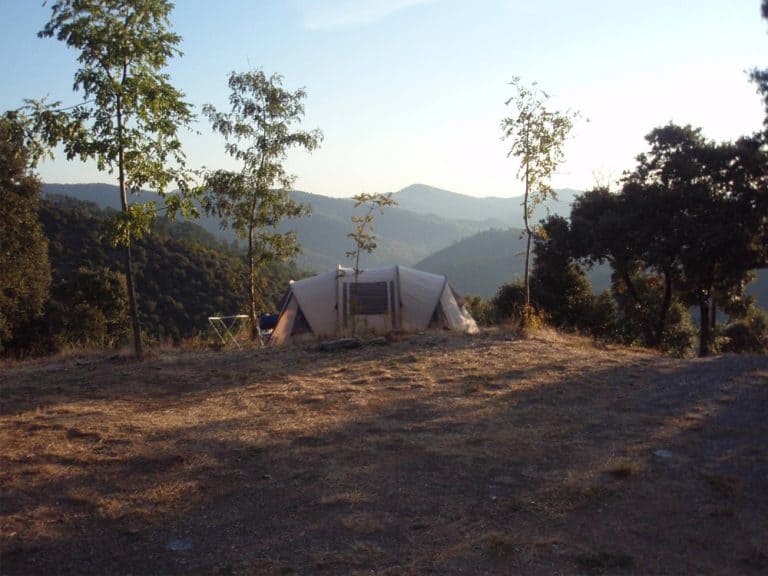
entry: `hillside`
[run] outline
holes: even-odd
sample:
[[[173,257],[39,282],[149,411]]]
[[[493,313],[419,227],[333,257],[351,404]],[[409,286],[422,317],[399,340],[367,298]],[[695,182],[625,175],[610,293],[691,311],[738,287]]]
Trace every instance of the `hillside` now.
[[[374,224],[379,246],[373,254],[364,256],[365,266],[397,263],[411,265],[432,253],[464,237],[469,236],[485,228],[487,223],[470,220],[450,220],[427,214],[421,214],[398,207],[392,207],[377,217]],[[334,198],[298,191],[293,193],[294,200],[312,207],[311,217],[284,223],[282,230],[295,229],[303,251],[296,261],[299,266],[308,270],[321,271],[346,262],[345,253],[353,247],[347,235],[351,230],[351,216],[355,213],[351,199]],[[59,194],[96,203],[102,207],[119,208],[119,198],[116,186],[104,184],[45,184],[43,190],[46,195]],[[230,244],[236,239],[233,231],[221,229],[217,218],[204,216],[195,222],[222,241]],[[156,196],[150,193],[143,193],[137,198],[147,202]]]
[[[423,270],[447,275],[456,289],[461,293],[481,296],[485,298],[492,297],[499,285],[524,276],[524,263],[525,241],[519,229],[500,230],[492,229],[463,239],[433,254],[417,263],[416,267]],[[747,287],[747,293],[755,298],[757,305],[768,311],[768,270],[757,270],[757,278]],[[585,270],[595,293],[609,289],[611,284],[611,268],[605,263]]]
[[[545,332],[523,341],[503,332],[485,332],[472,338],[433,333],[337,354],[299,348],[187,353],[161,352],[142,364],[111,356],[79,356],[2,367],[0,490],[0,554],[3,575],[191,574],[478,574],[575,575],[722,574],[746,576],[768,573],[767,419],[768,357],[722,357],[684,361]]]
[[[484,231],[456,243],[433,254],[416,264],[417,268],[431,272],[445,274],[459,293],[477,295],[487,298],[493,296],[500,285],[523,276],[524,266],[525,240],[521,236],[521,231],[513,229],[505,230],[492,229]]]
[[[411,265],[432,253],[460,239],[473,234],[484,228],[485,224],[469,220],[449,220],[426,214],[421,214],[399,207],[388,207],[383,214],[377,214],[374,224],[378,247],[371,255],[365,254],[362,260],[368,267],[385,264],[396,264]],[[296,191],[293,198],[312,207],[312,216],[290,224],[295,227],[299,241],[303,248],[303,255],[296,260],[302,265],[310,266],[319,271],[347,262],[345,252],[353,248],[353,242],[346,236],[352,229],[351,218],[355,213],[353,200],[332,198]]]
[[[431,214],[448,219],[469,219],[477,221],[486,221],[486,228],[498,227],[503,228],[521,226],[523,221],[522,196],[503,198],[495,197],[473,197],[421,184],[414,184],[394,193],[393,197],[401,207],[421,214]],[[537,208],[534,214],[534,220],[542,219],[549,213],[567,217],[570,213],[570,206],[579,191],[570,189],[557,190],[558,200],[549,200]]]
[[[395,193],[393,197],[401,204],[388,209],[375,220],[375,232],[378,237],[378,248],[373,254],[364,256],[363,263],[368,267],[394,263],[413,265],[428,271],[446,274],[460,292],[489,297],[494,294],[500,284],[522,276],[524,243],[519,238],[519,230],[508,228],[522,221],[520,198],[476,198],[419,184],[415,184]],[[347,238],[353,213],[353,200],[334,198],[297,191],[293,195],[297,201],[312,206],[312,217],[286,224],[285,229],[295,228],[303,250],[296,262],[301,268],[312,271],[321,271],[346,262],[345,252],[351,248],[351,241]],[[45,194],[64,194],[115,208],[119,206],[117,187],[104,184],[64,185],[58,184],[45,184]],[[547,210],[568,217],[571,203],[579,191],[565,189],[559,191],[559,200],[539,208],[538,214],[545,215]],[[768,309],[768,270],[759,271],[758,278],[748,289],[761,307]],[[195,222],[223,242],[230,243],[236,239],[230,230],[222,230],[216,218],[203,216]],[[610,287],[610,270],[603,265],[587,272],[596,293]]]
[[[245,301],[242,279],[244,271],[241,255],[223,246],[204,230],[193,223],[170,223],[161,219],[156,224],[152,233],[135,244],[136,280],[141,319],[148,337],[175,340],[193,335],[208,328],[208,316],[239,313]],[[104,268],[122,271],[122,252],[110,246],[107,225],[109,212],[98,208],[95,204],[78,201],[67,197],[50,196],[42,202],[40,216],[49,245],[55,297],[61,285],[77,283],[79,274],[83,269],[97,271]],[[271,273],[267,289],[267,298],[277,302],[287,286],[289,277],[297,275],[295,268],[282,268]],[[63,301],[64,307],[74,307],[76,303]]]

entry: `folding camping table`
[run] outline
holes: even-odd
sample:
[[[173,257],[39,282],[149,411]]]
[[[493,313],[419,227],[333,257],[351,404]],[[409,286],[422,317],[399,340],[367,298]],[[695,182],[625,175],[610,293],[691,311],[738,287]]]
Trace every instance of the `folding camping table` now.
[[[232,330],[243,322],[244,319],[248,319],[248,315],[233,315],[229,316],[220,316],[208,317],[209,322],[221,340],[222,344],[226,345],[230,340],[239,350],[240,346],[232,331]]]

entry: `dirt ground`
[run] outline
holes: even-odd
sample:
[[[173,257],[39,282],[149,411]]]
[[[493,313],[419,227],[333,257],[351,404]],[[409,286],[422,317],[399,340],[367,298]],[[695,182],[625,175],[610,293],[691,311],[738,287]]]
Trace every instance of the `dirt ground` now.
[[[332,353],[305,348],[211,352],[159,352],[143,364],[108,355],[79,356],[0,367],[0,573],[6,575],[53,574],[212,574],[216,575],[299,574],[768,574],[768,357],[723,356],[700,360],[680,360],[546,332],[522,340],[494,330],[473,337],[425,334],[382,345]]]

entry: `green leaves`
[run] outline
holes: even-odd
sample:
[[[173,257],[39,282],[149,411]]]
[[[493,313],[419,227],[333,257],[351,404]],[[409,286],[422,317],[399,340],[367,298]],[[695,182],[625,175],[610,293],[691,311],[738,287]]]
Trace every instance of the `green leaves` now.
[[[241,239],[248,239],[250,314],[252,327],[257,327],[256,308],[262,300],[256,276],[272,264],[295,256],[299,250],[295,234],[291,232],[281,233],[276,229],[283,219],[301,217],[309,213],[308,208],[295,202],[289,194],[295,178],[284,170],[283,163],[290,148],[302,148],[309,152],[315,150],[323,139],[320,130],[304,131],[293,128],[303,120],[306,92],[302,89],[291,92],[283,88],[281,75],[267,77],[261,69],[242,73],[231,72],[229,79],[231,112],[220,112],[211,105],[203,106],[203,113],[226,141],[225,151],[242,164],[239,171],[218,170],[210,171],[205,176],[204,210],[220,217],[222,227],[232,227]]]
[[[507,156],[515,156],[521,161],[517,176],[526,183],[526,191],[530,196],[530,202],[526,204],[525,210],[530,218],[534,207],[554,194],[548,181],[557,167],[564,159],[563,146],[579,114],[571,111],[562,112],[549,109],[547,104],[550,96],[534,83],[528,89],[517,76],[509,83],[515,88],[516,94],[504,103],[508,106],[513,105],[513,114],[502,120],[503,139],[511,141],[511,146]]]
[[[110,236],[110,242],[113,247],[130,245],[131,240],[143,237],[150,231],[153,222],[157,215],[157,207],[153,202],[131,204],[127,209],[116,214],[112,219],[109,226]]]
[[[361,215],[355,215],[351,217],[354,228],[347,236],[355,242],[355,249],[346,252],[345,256],[354,261],[355,274],[359,274],[359,260],[361,252],[373,253],[377,246],[373,223],[375,217],[374,212],[384,213],[384,208],[388,206],[397,205],[391,194],[373,193],[362,193],[352,197],[355,201],[354,208],[362,206],[367,210]]]
[[[75,74],[73,90],[83,92],[83,102],[72,111],[71,120],[82,129],[61,135],[68,158],[94,158],[99,170],[112,172],[117,169],[123,213],[114,221],[114,242],[125,246],[127,283],[136,357],[142,358],[142,342],[134,289],[130,240],[146,233],[155,214],[154,207],[128,205],[128,189],[151,187],[161,194],[175,181],[183,192],[190,191],[177,131],[192,120],[191,106],[183,101],[183,94],[171,85],[168,76],[160,71],[171,57],[181,53],[176,47],[182,38],[168,30],[169,16],[173,6],[168,0],[58,0],[52,3],[50,20],[39,33],[39,37],[54,37],[77,51],[80,68]],[[177,211],[181,205],[174,199],[169,206],[170,215]]]
[[[535,82],[530,89],[524,85],[519,77],[514,77],[510,84],[515,88],[516,94],[507,100],[505,104],[514,106],[513,114],[502,120],[503,139],[511,141],[511,146],[507,156],[514,156],[521,160],[517,175],[525,184],[524,207],[524,226],[527,236],[527,245],[525,259],[525,272],[526,306],[530,306],[530,277],[529,279],[531,243],[534,232],[530,222],[535,207],[550,197],[555,198],[555,193],[548,182],[558,165],[564,160],[564,143],[573,126],[573,122],[580,114],[569,111],[564,112],[548,109],[547,104],[550,97],[547,93],[539,89]]]
[[[51,277],[48,255],[48,244],[38,218],[40,183],[30,171],[29,149],[25,121],[12,114],[0,117],[0,217],[0,304],[0,354],[5,345],[13,337],[15,330],[40,314],[47,300]]]
[[[638,156],[638,166],[625,176],[621,191],[615,195],[603,190],[588,192],[574,204],[571,215],[572,246],[575,254],[593,261],[609,260],[629,296],[639,309],[656,313],[659,320],[643,321],[650,335],[646,340],[653,345],[661,345],[676,298],[686,304],[699,306],[703,315],[709,306],[730,307],[731,303],[741,299],[752,270],[764,266],[768,261],[767,222],[768,159],[760,136],[719,143],[705,139],[699,129],[669,124],[653,130],[647,137],[650,150]],[[664,279],[664,292],[662,306],[648,297],[657,298],[661,290],[644,290],[637,280],[645,273],[647,279]],[[700,352],[706,354],[709,336],[707,322],[701,322]]]
[[[69,114],[70,121],[81,129],[58,133],[68,158],[94,158],[100,170],[112,171],[123,167],[128,187],[135,189],[150,187],[162,194],[171,185],[186,177],[180,169],[185,164],[177,132],[194,118],[190,105],[183,101],[184,95],[170,84],[169,76],[160,72],[171,57],[181,53],[176,47],[182,38],[167,29],[172,4],[165,0],[61,0],[53,3],[51,19],[39,33],[39,37],[54,37],[78,51],[81,68],[75,73],[74,90],[83,92],[83,102]],[[178,166],[175,170],[168,168],[169,163]]]

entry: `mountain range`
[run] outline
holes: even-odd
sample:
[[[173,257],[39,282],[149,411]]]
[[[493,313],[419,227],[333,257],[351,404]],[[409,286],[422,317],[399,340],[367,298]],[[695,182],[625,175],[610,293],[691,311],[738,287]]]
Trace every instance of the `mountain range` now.
[[[422,214],[431,214],[446,219],[453,220],[470,219],[474,221],[484,221],[489,228],[498,228],[521,227],[523,220],[523,208],[522,197],[501,198],[497,197],[473,197],[421,184],[413,184],[391,195],[398,203],[399,207]],[[583,192],[571,189],[556,190],[556,198],[548,200],[536,213],[537,219],[551,213],[567,217],[570,213],[570,207],[575,197]]]
[[[386,208],[383,214],[376,214],[374,225],[378,247],[373,253],[363,255],[364,265],[368,267],[396,263],[412,266],[433,254],[476,234],[494,228],[508,228],[522,223],[522,211],[520,198],[475,198],[419,184],[408,187],[391,195],[399,205]],[[357,213],[351,198],[335,198],[298,191],[291,193],[295,200],[312,208],[310,217],[284,223],[281,228],[295,230],[302,248],[297,264],[306,270],[317,272],[348,262],[345,255],[354,245],[347,235],[352,230],[351,217]],[[62,195],[94,203],[101,207],[120,209],[118,189],[112,184],[45,184],[43,190],[46,195]],[[216,217],[203,215],[195,222],[222,241],[230,243],[238,240],[233,231],[221,228]],[[157,197],[152,193],[144,192],[133,196],[132,201],[152,201]],[[552,210],[560,214],[568,211],[559,203],[552,203]],[[571,191],[567,191],[567,196],[572,197]]]
[[[376,215],[374,226],[378,247],[372,254],[363,254],[361,261],[364,268],[397,263],[447,275],[459,291],[489,298],[501,284],[523,275],[525,242],[521,239],[522,213],[522,197],[500,198],[477,198],[421,184],[414,184],[391,194],[397,204]],[[352,229],[351,218],[355,213],[354,200],[347,198],[334,198],[295,190],[292,194],[295,200],[311,208],[312,216],[284,223],[283,228],[295,230],[303,251],[295,262],[302,268],[312,273],[350,263],[344,254],[354,247],[347,235]],[[43,194],[58,194],[96,203],[101,207],[120,208],[117,186],[105,184],[43,184]],[[570,189],[557,190],[557,200],[550,200],[537,208],[533,218],[536,222],[548,214],[569,215],[571,203],[580,192]],[[203,216],[195,222],[220,240],[229,243],[238,242],[232,230],[221,228],[217,217]],[[750,289],[762,307],[768,307],[768,270],[762,270]],[[610,271],[605,267],[597,267],[587,272],[596,292],[607,288],[610,283]],[[154,194],[146,192],[133,199],[147,201],[156,198]]]

